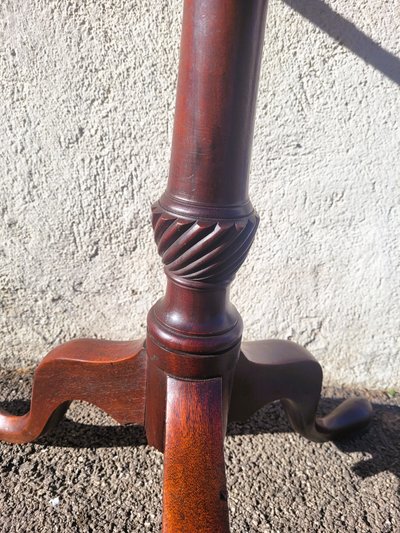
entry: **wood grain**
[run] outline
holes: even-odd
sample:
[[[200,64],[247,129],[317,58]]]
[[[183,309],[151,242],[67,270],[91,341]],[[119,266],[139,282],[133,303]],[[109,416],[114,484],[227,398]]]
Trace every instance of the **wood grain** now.
[[[164,458],[163,521],[163,533],[229,533],[229,524],[223,448],[222,399],[222,382],[220,378],[202,381],[184,381],[168,376],[167,384],[166,434]]]
[[[35,372],[30,410],[26,415],[17,416],[0,411],[0,439],[8,442],[19,443],[32,441],[53,427],[65,413],[71,400],[82,400],[94,404],[106,412],[121,424],[144,424],[146,365],[146,356],[143,346],[143,340],[127,342],[119,342],[90,339],[80,339],[71,341],[54,349],[43,360]]]
[[[185,0],[177,96],[170,170],[166,191],[153,207],[154,236],[167,278],[166,294],[148,311],[146,352],[142,341],[120,342],[77,340],[55,349],[45,358],[36,371],[30,412],[20,417],[5,413],[0,414],[0,438],[12,442],[27,442],[44,433],[62,417],[72,399],[84,400],[97,405],[121,423],[144,423],[149,443],[165,453],[163,533],[229,533],[229,524],[223,448],[228,412],[231,419],[244,419],[270,401],[281,399],[294,429],[311,439],[321,441],[337,437],[366,425],[372,415],[369,403],[360,399],[346,402],[325,418],[316,417],[322,381],[322,369],[309,352],[288,341],[264,341],[240,345],[243,328],[241,316],[230,300],[229,289],[236,273],[246,258],[256,233],[258,218],[248,196],[248,180],[256,101],[267,6],[266,0]]]

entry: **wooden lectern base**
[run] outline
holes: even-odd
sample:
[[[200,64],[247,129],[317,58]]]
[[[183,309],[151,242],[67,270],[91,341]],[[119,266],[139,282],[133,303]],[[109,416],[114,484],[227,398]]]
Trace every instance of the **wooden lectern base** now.
[[[348,400],[324,418],[316,418],[322,380],[321,367],[308,351],[291,342],[274,340],[241,344],[242,322],[239,314],[229,300],[229,285],[246,257],[257,229],[258,217],[248,198],[248,176],[256,97],[266,14],[266,0],[185,0],[177,101],[170,173],[166,192],[153,208],[153,229],[168,281],[166,295],[149,311],[146,341],[116,342],[92,340],[75,340],[53,350],[36,369],[30,411],[24,416],[0,413],[0,439],[16,443],[32,441],[53,427],[65,413],[71,400],[78,399],[96,404],[121,424],[144,424],[149,444],[164,452],[163,533],[224,533],[229,531],[228,508],[223,449],[227,421],[244,419],[269,402],[281,399],[293,429],[312,440],[325,441],[363,427],[370,421],[371,407],[368,401],[361,399]]]

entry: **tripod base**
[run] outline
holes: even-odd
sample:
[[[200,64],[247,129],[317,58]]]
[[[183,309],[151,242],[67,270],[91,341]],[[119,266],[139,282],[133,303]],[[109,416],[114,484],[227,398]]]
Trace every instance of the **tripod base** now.
[[[229,532],[229,525],[223,449],[226,420],[244,420],[266,404],[276,400],[281,400],[294,430],[314,441],[324,441],[337,438],[366,426],[370,420],[372,411],[369,401],[359,398],[345,401],[324,419],[316,417],[322,382],[322,371],[320,365],[307,350],[289,341],[269,340],[242,344],[240,355],[234,374],[229,409],[224,397],[227,375],[203,380],[187,380],[165,375],[165,410],[157,412],[163,436],[159,446],[164,452],[164,499],[163,532]],[[150,396],[160,396],[160,391],[146,387],[147,357],[143,341],[119,342],[92,340],[75,340],[55,349],[44,359],[35,372],[30,411],[23,416],[16,416],[2,411],[0,415],[0,439],[12,443],[21,443],[33,441],[54,427],[66,412],[71,401],[75,399],[87,401],[101,408],[121,424],[145,424],[145,409],[151,409]]]

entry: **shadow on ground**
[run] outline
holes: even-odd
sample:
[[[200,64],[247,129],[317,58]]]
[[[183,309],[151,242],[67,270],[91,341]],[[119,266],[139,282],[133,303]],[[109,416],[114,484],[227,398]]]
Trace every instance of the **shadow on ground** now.
[[[335,446],[341,451],[347,454],[358,452],[369,455],[369,459],[363,460],[356,464],[352,469],[356,474],[364,479],[382,472],[389,472],[400,478],[400,405],[394,405],[389,403],[378,403],[370,396],[373,408],[373,420],[367,429],[340,439],[334,442]],[[229,425],[228,436],[288,432],[292,431],[288,423],[283,410],[278,402],[262,409],[257,413],[247,423],[233,423]],[[320,414],[325,415],[338,406],[344,398],[331,398],[323,397],[320,403]]]
[[[386,398],[385,393],[378,392],[369,394],[373,407],[374,414],[372,422],[368,429],[334,442],[338,449],[347,454],[361,452],[369,457],[353,466],[353,471],[363,479],[382,472],[389,472],[400,478],[400,454],[399,450],[400,434],[400,400]],[[38,445],[56,447],[81,448],[108,448],[138,446],[145,446],[147,442],[144,430],[141,426],[126,426],[110,425],[111,419],[92,406],[87,405],[82,402],[74,402],[70,410],[54,431],[36,441]],[[242,423],[235,422],[228,425],[228,437],[292,432],[280,403],[276,402],[261,409],[247,421]],[[0,402],[0,408],[15,414],[25,414],[29,408],[29,401],[14,400]],[[323,397],[320,403],[320,414],[325,415],[335,408],[344,398],[332,397]],[[345,397],[351,396],[351,391],[346,391]]]

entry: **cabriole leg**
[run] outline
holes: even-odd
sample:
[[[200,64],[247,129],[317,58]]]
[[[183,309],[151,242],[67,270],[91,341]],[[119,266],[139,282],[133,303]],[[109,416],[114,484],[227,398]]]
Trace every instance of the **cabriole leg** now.
[[[316,416],[321,390],[323,376],[321,367],[309,351],[292,342],[280,340],[268,340],[243,343],[238,364],[236,368],[229,416],[230,420],[244,420],[265,405],[275,400],[281,400],[293,429],[311,440],[320,442],[337,438],[366,426],[370,421],[372,409],[368,400],[361,398],[348,399],[323,419]]]

